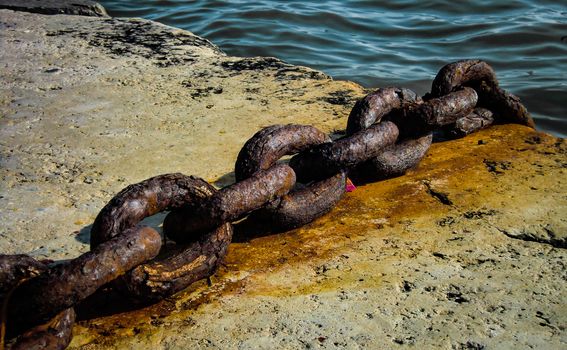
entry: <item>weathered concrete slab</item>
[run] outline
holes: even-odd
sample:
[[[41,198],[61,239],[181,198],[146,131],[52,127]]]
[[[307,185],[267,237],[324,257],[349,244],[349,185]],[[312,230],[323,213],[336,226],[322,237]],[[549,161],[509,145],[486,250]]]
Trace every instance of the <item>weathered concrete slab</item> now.
[[[496,126],[460,140],[435,144],[419,167],[403,177],[361,186],[347,195],[330,214],[303,228],[274,236],[240,227],[224,264],[208,286],[205,280],[157,305],[131,311],[126,301],[104,295],[83,305],[71,349],[156,349],[201,348],[244,349],[283,348],[396,348],[402,346],[451,349],[528,348],[555,349],[565,347],[567,317],[565,273],[567,222],[567,142],[520,126]],[[0,9],[0,65],[0,189],[0,253],[29,253],[39,258],[68,259],[88,250],[89,227],[100,208],[122,187],[160,173],[175,172],[198,175],[221,186],[233,181],[232,168],[241,145],[261,127],[276,123],[310,123],[327,132],[344,129],[352,103],[366,91],[352,82],[335,81],[309,68],[292,66],[271,58],[240,58],[227,56],[208,41],[186,32],[144,20],[124,20],[69,16],[46,16]],[[162,216],[148,221],[158,227]]]
[[[21,11],[51,15],[60,14],[89,16],[102,17],[109,17],[104,7],[96,2],[88,0],[0,0],[0,9],[7,9],[17,11]]]

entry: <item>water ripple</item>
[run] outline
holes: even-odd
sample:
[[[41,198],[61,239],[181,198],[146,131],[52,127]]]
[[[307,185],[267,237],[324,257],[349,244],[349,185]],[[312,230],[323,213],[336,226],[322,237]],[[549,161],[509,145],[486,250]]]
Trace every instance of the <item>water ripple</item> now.
[[[160,1],[154,0],[102,0],[101,2],[113,16],[143,17],[186,29],[211,40],[229,54],[239,56],[274,56],[294,64],[306,65],[321,70],[335,78],[352,80],[369,87],[403,85],[424,94],[430,87],[430,81],[441,66],[448,62],[463,58],[481,58],[494,66],[503,86],[519,96],[534,115],[540,128],[562,136],[567,136],[567,69],[567,4],[550,0],[531,1],[489,0],[463,1],[456,4],[454,0],[398,0],[383,2],[357,0],[335,1],[290,1],[198,0],[190,2],[179,0]]]

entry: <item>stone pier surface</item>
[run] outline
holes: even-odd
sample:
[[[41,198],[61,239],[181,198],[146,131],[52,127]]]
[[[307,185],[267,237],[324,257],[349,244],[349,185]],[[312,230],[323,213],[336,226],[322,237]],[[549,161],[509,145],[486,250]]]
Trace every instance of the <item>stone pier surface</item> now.
[[[410,347],[444,349],[558,349],[567,347],[567,269],[567,142],[516,124],[492,127],[459,140],[435,143],[419,166],[403,177],[357,186],[329,214],[298,230],[277,234],[238,230],[225,262],[209,283],[202,281],[156,305],[131,310],[111,303],[98,310],[82,306],[70,349],[393,349]],[[0,9],[0,214],[0,253],[26,253],[38,258],[71,259],[88,250],[89,228],[98,212],[111,197],[127,185],[163,173],[179,172],[199,176],[221,187],[233,182],[233,164],[243,143],[263,126],[288,123],[311,124],[328,133],[344,130],[352,104],[369,91],[354,83],[334,80],[319,71],[287,64],[275,58],[229,57],[209,41],[191,33],[146,20],[66,15],[47,15]],[[163,214],[146,221],[159,228]]]

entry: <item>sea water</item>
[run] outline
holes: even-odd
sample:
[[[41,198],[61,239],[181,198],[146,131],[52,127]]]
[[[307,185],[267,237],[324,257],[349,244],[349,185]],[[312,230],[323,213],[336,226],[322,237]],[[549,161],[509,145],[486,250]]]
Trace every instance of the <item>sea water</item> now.
[[[242,1],[199,0],[195,1],[101,0],[101,4],[115,17],[141,17],[188,30],[213,42],[229,55],[242,56],[274,56],[292,64],[308,66],[322,71],[337,79],[352,80],[366,87],[404,86],[422,94],[429,91],[431,82],[440,67],[447,63],[464,58],[476,58],[484,60],[493,66],[503,87],[520,97],[534,117],[538,128],[563,137],[567,136],[567,0],[435,1],[425,0],[364,1],[358,0],[328,1]]]

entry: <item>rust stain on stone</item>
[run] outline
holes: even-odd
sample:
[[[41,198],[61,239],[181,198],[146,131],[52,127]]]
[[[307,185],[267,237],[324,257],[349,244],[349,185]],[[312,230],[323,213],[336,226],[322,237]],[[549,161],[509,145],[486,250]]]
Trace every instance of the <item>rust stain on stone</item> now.
[[[224,296],[243,294],[282,297],[299,294],[309,294],[348,288],[363,288],[381,285],[380,274],[360,280],[329,279],[318,281],[316,277],[310,283],[276,289],[263,277],[300,266],[312,265],[336,258],[369,237],[394,237],[405,234],[424,225],[434,226],[443,218],[453,213],[482,206],[497,207],[507,199],[498,197],[521,181],[529,183],[531,179],[519,180],[517,175],[496,177],[486,169],[483,159],[490,156],[496,161],[508,161],[515,172],[522,171],[522,167],[530,166],[529,160],[538,159],[538,152],[564,151],[565,146],[557,145],[557,139],[522,126],[508,125],[495,127],[478,132],[463,139],[434,144],[419,166],[402,177],[358,186],[356,191],[346,194],[336,207],[326,215],[301,228],[283,233],[237,232],[224,262],[213,277],[210,285],[205,281],[198,282],[176,295],[154,305],[123,313],[80,321],[72,345],[107,342],[113,344],[112,338],[143,333],[152,334],[165,325],[184,323],[201,305],[214,303]],[[448,206],[432,196],[428,188],[448,196],[454,204]],[[535,134],[540,140],[539,144],[523,143],[523,139],[532,140]],[[518,156],[518,147],[530,152]]]

